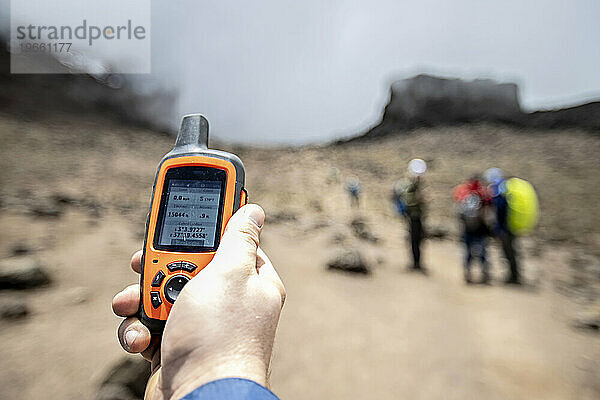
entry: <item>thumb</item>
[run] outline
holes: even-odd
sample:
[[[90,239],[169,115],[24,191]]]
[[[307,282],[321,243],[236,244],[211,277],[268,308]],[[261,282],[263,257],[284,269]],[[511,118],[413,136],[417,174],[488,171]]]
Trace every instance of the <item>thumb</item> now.
[[[260,206],[253,204],[248,204],[241,208],[232,216],[228,222],[220,243],[219,247],[211,264],[219,264],[219,270],[223,271],[245,269],[256,269],[256,256],[260,238],[260,234],[265,218],[264,210]]]

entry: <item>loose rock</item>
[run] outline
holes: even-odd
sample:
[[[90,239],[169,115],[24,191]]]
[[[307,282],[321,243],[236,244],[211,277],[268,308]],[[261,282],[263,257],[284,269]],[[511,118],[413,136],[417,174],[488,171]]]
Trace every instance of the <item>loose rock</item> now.
[[[16,289],[20,290],[33,288],[48,284],[51,281],[49,275],[44,268],[31,258],[23,257],[18,257],[5,260],[0,262],[0,289]]]
[[[446,229],[441,227],[431,227],[426,231],[427,235],[427,238],[432,239],[442,240],[446,239],[450,236],[450,232]]]
[[[369,266],[365,261],[360,252],[356,250],[343,250],[337,255],[327,263],[329,269],[333,269],[351,273],[368,274],[371,272],[371,268]]]
[[[66,291],[66,296],[67,302],[75,305],[85,303],[89,299],[90,295],[90,291],[85,287],[75,287]]]
[[[572,268],[582,271],[589,274],[592,278],[600,279],[600,260],[596,257],[579,251],[574,253],[571,259],[570,264]]]
[[[597,307],[582,311],[573,321],[575,327],[581,329],[600,331],[600,305],[595,305]]]
[[[55,218],[60,217],[64,209],[52,199],[48,198],[34,199],[29,205],[29,212],[33,215],[37,217]]]
[[[316,222],[312,225],[311,230],[319,230],[327,227],[330,225],[329,222],[328,222],[324,220],[321,220]]]
[[[323,209],[322,205],[320,201],[316,199],[312,199],[309,203],[310,208],[316,212],[319,213],[323,212]]]
[[[331,239],[331,243],[335,245],[339,245],[344,244],[347,238],[345,234],[340,232],[336,232],[332,237]]]
[[[350,226],[355,236],[359,238],[370,242],[375,243],[379,242],[379,238],[372,233],[369,228],[365,220],[360,217],[356,217],[351,221]]]
[[[92,217],[97,218],[101,217],[102,205],[97,201],[87,197],[76,197],[76,196],[64,193],[55,193],[51,198],[56,205],[62,209],[65,206],[70,206],[79,207],[83,209],[87,210]]]
[[[131,358],[127,357],[113,366],[102,383],[97,396],[97,400],[134,400],[143,399],[146,384],[150,374],[150,364],[142,358]]]
[[[267,222],[270,224],[275,224],[279,223],[296,221],[298,219],[297,218],[296,214],[290,211],[277,211],[275,212],[271,212],[267,213],[266,218]]]
[[[31,247],[24,243],[18,243],[14,245],[13,245],[11,249],[10,250],[10,254],[14,256],[21,256],[29,253],[32,251]]]
[[[127,387],[109,384],[106,384],[101,387],[97,396],[97,400],[140,400],[144,397],[139,397],[132,395]]]

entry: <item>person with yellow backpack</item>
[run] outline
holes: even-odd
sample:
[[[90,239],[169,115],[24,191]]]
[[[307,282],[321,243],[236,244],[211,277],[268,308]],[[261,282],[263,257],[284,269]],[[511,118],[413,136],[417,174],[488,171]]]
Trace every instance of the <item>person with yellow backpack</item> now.
[[[518,284],[522,283],[515,245],[516,237],[527,234],[533,230],[537,224],[539,216],[539,206],[536,193],[532,185],[525,180],[514,177],[506,180],[502,171],[497,168],[490,168],[485,173],[485,179],[489,186],[493,204],[495,209],[496,219],[493,232],[500,240],[505,257],[509,264],[509,274],[504,283],[511,284]]]

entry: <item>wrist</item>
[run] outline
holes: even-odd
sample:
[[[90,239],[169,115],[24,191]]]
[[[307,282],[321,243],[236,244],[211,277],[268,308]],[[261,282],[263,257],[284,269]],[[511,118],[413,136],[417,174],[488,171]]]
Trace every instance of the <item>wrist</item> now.
[[[180,399],[200,387],[210,382],[226,378],[244,378],[255,382],[265,387],[268,387],[268,366],[261,360],[255,357],[239,356],[232,356],[209,361],[205,360],[201,363],[197,365],[188,365],[188,361],[181,366],[176,373],[170,375],[168,369],[162,368],[161,385],[161,390],[165,399]]]

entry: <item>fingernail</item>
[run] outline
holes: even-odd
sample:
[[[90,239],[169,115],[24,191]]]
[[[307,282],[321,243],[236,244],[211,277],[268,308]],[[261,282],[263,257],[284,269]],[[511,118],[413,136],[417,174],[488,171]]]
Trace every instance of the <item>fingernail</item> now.
[[[131,350],[132,347],[134,343],[138,336],[138,332],[134,329],[133,329],[126,331],[124,338],[126,346]]]
[[[260,207],[256,206],[255,206],[250,207],[250,208],[248,216],[259,228],[262,228],[265,219],[265,215],[263,211]]]

